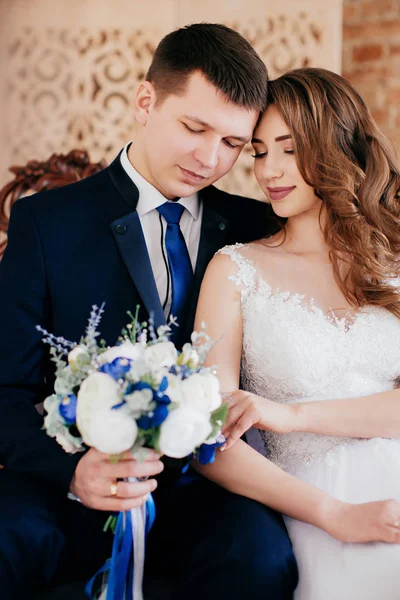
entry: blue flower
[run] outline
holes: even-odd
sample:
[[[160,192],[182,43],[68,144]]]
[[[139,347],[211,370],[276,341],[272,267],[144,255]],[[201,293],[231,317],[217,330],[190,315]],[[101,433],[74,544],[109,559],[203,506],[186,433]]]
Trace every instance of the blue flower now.
[[[144,415],[137,420],[137,424],[140,429],[147,430],[151,428],[151,419],[149,416],[145,415]]]
[[[153,392],[153,400],[157,402],[157,404],[166,405],[170,403],[171,402],[170,397],[159,392],[155,392],[154,394]]]
[[[214,445],[212,444],[213,445],[202,444],[199,449],[198,452],[197,457],[200,463],[204,465],[206,464],[213,463],[215,460],[215,455],[216,449]]]
[[[168,387],[168,381],[167,377],[163,377],[159,386],[159,392],[165,392]]]
[[[168,415],[168,407],[164,404],[160,404],[151,414],[152,416],[148,415],[140,417],[137,422],[138,427],[144,430],[147,430],[160,425],[164,422]]]
[[[74,394],[70,394],[65,396],[62,400],[59,405],[59,412],[61,416],[64,420],[66,424],[71,425],[76,423],[76,418],[77,398]]]
[[[110,376],[114,379],[117,380],[124,377],[126,373],[130,370],[131,366],[131,360],[126,358],[119,357],[115,359],[111,362],[103,365],[99,368],[99,371],[106,374]]]
[[[168,409],[166,405],[165,404],[161,404],[157,406],[157,407],[154,411],[152,419],[152,427],[155,427],[160,425],[164,422],[168,415]]]
[[[182,365],[180,368],[180,375],[183,381],[189,377],[194,373],[198,371],[192,369],[186,365]]]
[[[226,440],[223,436],[219,436],[216,438],[220,437],[220,441],[213,442],[213,444],[209,444],[203,443],[200,447],[196,453],[196,457],[198,461],[202,464],[207,464],[215,462],[215,457],[216,449],[222,446],[226,441]]]
[[[139,381],[139,382],[131,385],[129,393],[131,393],[135,391],[140,391],[144,389],[149,389],[153,392],[153,388],[147,383]]]
[[[126,392],[126,395],[130,394],[136,391],[140,391],[146,389],[150,389],[153,395],[153,400],[158,404],[168,404],[171,402],[170,397],[162,393],[168,388],[168,380],[165,376],[161,382],[159,386],[156,390],[147,383],[141,382],[136,383],[129,386]]]

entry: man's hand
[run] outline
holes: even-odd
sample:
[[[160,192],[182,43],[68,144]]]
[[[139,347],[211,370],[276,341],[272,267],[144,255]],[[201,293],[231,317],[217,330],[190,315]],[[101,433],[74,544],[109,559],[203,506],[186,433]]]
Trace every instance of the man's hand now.
[[[163,463],[159,460],[160,456],[157,452],[149,449],[149,454],[145,461],[139,462],[133,458],[130,452],[126,452],[117,463],[111,463],[109,455],[103,454],[92,447],[80,460],[75,471],[70,487],[70,492],[79,498],[83,504],[94,509],[108,511],[125,511],[141,505],[146,501],[148,493],[154,491],[158,483],[153,479],[132,483],[117,481],[117,495],[112,495],[113,485],[118,479],[133,477],[151,477],[161,472],[164,467]]]
[[[222,395],[229,400],[229,413],[222,432],[228,439],[223,449],[226,450],[232,446],[249,428],[254,427],[265,430],[270,430],[279,433],[287,433],[294,430],[295,420],[294,406],[281,404],[255,395],[241,390]]]

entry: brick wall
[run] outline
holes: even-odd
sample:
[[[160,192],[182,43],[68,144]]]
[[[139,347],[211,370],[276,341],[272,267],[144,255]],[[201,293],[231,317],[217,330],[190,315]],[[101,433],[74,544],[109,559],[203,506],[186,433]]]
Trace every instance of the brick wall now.
[[[343,58],[342,73],[360,93],[367,103],[378,125],[394,144],[400,159],[400,0],[344,0],[343,7]]]

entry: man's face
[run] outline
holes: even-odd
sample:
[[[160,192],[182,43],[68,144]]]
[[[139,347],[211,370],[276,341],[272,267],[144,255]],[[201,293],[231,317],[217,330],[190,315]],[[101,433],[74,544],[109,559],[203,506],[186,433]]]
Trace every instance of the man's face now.
[[[200,72],[195,72],[190,76],[184,95],[170,95],[157,106],[154,88],[149,84],[151,98],[135,108],[136,117],[141,127],[139,133],[140,155],[130,155],[137,170],[167,198],[187,197],[220,179],[232,168],[245,144],[251,139],[253,130],[258,117],[258,112],[241,107],[226,100],[214,85],[208,82]]]

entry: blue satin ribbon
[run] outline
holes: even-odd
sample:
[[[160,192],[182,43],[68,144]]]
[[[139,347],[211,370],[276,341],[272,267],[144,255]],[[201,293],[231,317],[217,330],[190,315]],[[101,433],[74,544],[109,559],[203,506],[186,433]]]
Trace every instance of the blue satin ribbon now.
[[[102,574],[108,571],[109,573],[107,585],[107,591],[106,600],[134,600],[132,593],[134,573],[133,554],[133,547],[134,541],[132,527],[131,514],[128,510],[127,512],[120,512],[117,521],[112,551],[112,555],[87,584],[85,590],[87,596],[92,600],[95,598],[93,590],[94,584],[98,577]],[[146,513],[145,536],[147,536],[154,522],[156,513],[154,500],[151,493],[146,503]]]
[[[148,499],[146,503],[146,515],[145,532],[146,538],[153,525],[155,518],[156,514],[156,510],[154,500],[152,494],[150,494]]]
[[[128,568],[132,561],[132,554],[133,538],[131,516],[130,510],[125,513],[120,512],[118,517],[110,565],[109,576],[107,584],[107,591],[106,600],[123,600],[127,581]]]

